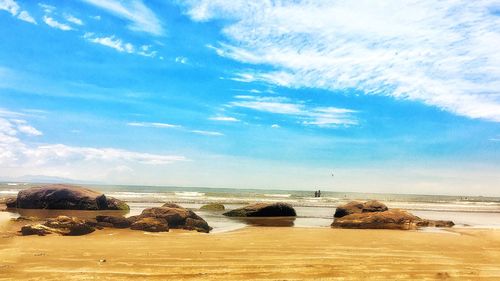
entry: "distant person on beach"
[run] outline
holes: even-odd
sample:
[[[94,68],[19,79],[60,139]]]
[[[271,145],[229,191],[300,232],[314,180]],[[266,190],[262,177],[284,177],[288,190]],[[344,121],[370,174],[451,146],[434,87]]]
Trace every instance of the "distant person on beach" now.
[[[315,190],[314,195],[315,198],[318,197],[318,192],[316,191]]]
[[[317,192],[317,197],[321,197],[321,192],[319,189]]]

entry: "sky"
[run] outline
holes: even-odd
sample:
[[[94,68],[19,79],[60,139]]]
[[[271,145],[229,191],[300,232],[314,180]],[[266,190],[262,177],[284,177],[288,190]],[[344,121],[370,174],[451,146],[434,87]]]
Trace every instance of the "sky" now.
[[[0,179],[9,180],[41,176],[109,184],[154,185],[347,191],[366,192],[500,196],[500,30],[500,3],[496,1],[394,1],[267,1],[211,0],[162,1],[120,0],[40,1],[0,0]]]

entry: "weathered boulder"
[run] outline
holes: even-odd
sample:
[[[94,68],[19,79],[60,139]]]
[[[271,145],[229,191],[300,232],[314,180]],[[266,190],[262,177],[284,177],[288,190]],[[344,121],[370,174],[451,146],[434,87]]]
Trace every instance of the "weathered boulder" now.
[[[346,204],[337,207],[334,216],[336,218],[338,218],[352,214],[368,212],[381,212],[389,210],[386,205],[380,202],[375,200],[371,200],[364,203],[356,201],[352,201]]]
[[[337,228],[359,228],[382,229],[415,229],[418,227],[451,227],[455,224],[451,221],[438,221],[422,219],[404,210],[394,209],[389,210],[385,205],[377,201],[372,200],[364,203],[353,201],[338,207],[334,215],[334,221],[331,226]]]
[[[204,232],[208,233],[212,228],[200,217],[192,211],[182,207],[178,208],[172,207],[156,207],[143,210],[141,214],[137,216],[133,216],[128,218],[132,224],[144,218],[157,218],[165,220],[167,224],[167,227],[180,229],[195,230],[199,232]]]
[[[27,209],[55,209],[88,210],[127,210],[130,208],[123,202],[114,198],[108,198],[103,194],[93,190],[78,186],[61,184],[50,184],[26,189],[19,192],[15,201],[10,203],[9,207],[14,208],[12,207]]]
[[[407,230],[416,228],[417,224],[422,219],[405,211],[396,209],[386,210],[388,211],[378,212],[354,213],[335,219],[331,226],[335,228],[344,228],[367,229],[400,229]]]
[[[132,224],[130,228],[134,230],[140,230],[150,232],[168,232],[169,228],[167,220],[162,218],[150,217],[145,217],[138,220],[133,223]]]
[[[67,236],[76,236],[88,234],[94,232],[95,230],[94,226],[86,221],[73,217],[61,216],[52,219],[48,219],[45,223],[41,224],[33,225],[26,225],[21,228],[21,235],[43,235],[51,233],[55,233]]]
[[[123,217],[114,216],[110,216],[98,215],[100,216],[96,216],[96,220],[99,225],[104,227],[125,228],[129,228],[131,224],[129,220]]]
[[[225,206],[223,204],[217,203],[210,203],[212,204],[207,204],[200,207],[200,210],[217,211],[223,211],[225,210]]]
[[[223,214],[223,215],[233,217],[277,217],[296,216],[295,210],[290,204],[282,203],[256,203],[244,207],[232,210]]]

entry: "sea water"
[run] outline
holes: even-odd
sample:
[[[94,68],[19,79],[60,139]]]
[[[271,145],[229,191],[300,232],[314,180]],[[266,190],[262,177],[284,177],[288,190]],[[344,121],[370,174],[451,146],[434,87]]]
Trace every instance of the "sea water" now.
[[[193,210],[202,217],[214,228],[214,232],[231,230],[254,224],[259,225],[277,225],[301,227],[329,227],[332,222],[336,206],[347,203],[352,200],[378,200],[384,203],[390,208],[398,208],[405,209],[422,218],[440,220],[453,220],[458,227],[500,228],[500,197],[428,195],[393,194],[322,191],[320,198],[314,197],[314,190],[293,190],[210,188],[202,187],[146,186],[104,185],[85,185],[88,187],[102,192],[108,196],[114,197],[125,201],[131,208],[127,216],[140,214],[144,208],[161,206],[164,202],[174,202]],[[209,203],[223,203],[228,211],[254,202],[285,202],[293,205],[297,212],[297,217],[291,221],[256,220],[258,221],[236,219],[223,216],[221,212],[204,211],[199,209],[203,205]],[[0,197],[15,196],[18,191],[36,185],[31,183],[0,183]],[[49,211],[45,216],[53,216],[55,211]]]

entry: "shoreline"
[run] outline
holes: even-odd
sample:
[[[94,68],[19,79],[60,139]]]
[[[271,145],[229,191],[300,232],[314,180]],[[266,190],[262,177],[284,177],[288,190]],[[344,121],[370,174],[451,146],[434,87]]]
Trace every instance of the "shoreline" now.
[[[482,229],[450,229],[451,233],[392,230],[310,228],[262,227],[250,226],[235,231],[207,234],[176,230],[164,233],[147,233],[123,229],[107,229],[76,237],[49,235],[44,237],[32,236],[1,236],[0,241],[0,280],[117,280],[202,280],[274,280],[278,279],[313,280],[365,280],[368,276],[372,279],[390,280],[395,279],[421,279],[498,280],[500,276],[500,230]]]

